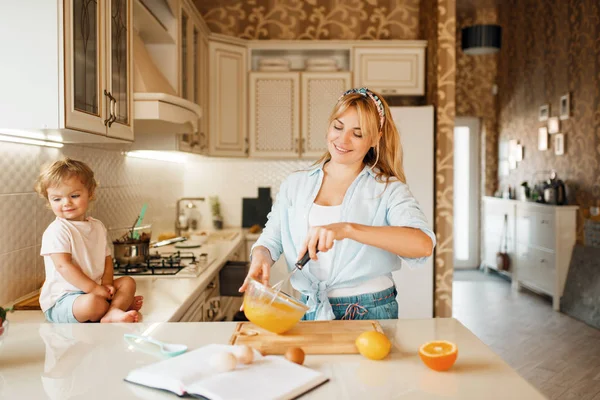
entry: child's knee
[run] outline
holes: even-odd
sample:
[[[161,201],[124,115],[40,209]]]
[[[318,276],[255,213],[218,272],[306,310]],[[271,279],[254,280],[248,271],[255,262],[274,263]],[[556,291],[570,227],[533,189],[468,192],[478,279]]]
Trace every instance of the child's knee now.
[[[136,287],[136,283],[134,279],[129,276],[126,276],[119,278],[119,285],[118,290],[126,291],[135,293]]]

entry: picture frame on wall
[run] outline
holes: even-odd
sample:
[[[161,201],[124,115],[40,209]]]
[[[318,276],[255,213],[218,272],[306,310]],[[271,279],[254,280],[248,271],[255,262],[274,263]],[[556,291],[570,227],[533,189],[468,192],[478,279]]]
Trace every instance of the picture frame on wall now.
[[[559,110],[559,116],[560,120],[564,120],[569,119],[570,115],[570,94],[568,93],[560,97]]]
[[[548,120],[550,112],[550,105],[548,104],[543,104],[539,109],[538,120],[540,121],[544,121]]]
[[[538,128],[538,150],[543,151],[547,150],[548,148],[548,131],[547,127],[542,127]]]
[[[548,119],[548,133],[551,134],[555,134],[560,132],[560,121],[558,117],[552,117]]]
[[[558,133],[553,136],[554,141],[554,149],[555,155],[563,155],[565,151],[565,141],[564,134],[560,133]]]

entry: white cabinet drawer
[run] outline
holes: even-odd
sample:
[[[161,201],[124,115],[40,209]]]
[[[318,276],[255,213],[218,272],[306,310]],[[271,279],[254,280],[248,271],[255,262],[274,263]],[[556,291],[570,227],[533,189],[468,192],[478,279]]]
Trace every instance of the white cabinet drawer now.
[[[516,253],[515,260],[515,266],[517,273],[517,279],[520,281],[530,282],[534,280],[535,272],[534,264],[533,259],[533,250],[527,244],[517,243]]]
[[[516,225],[516,231],[517,241],[521,243],[527,243],[531,245],[541,247],[550,250],[555,250],[555,231],[554,216],[551,214],[525,210],[517,210]]]
[[[555,257],[554,253],[542,250],[534,249],[535,259],[535,282],[538,287],[548,294],[554,294],[554,285],[556,274],[555,261]]]

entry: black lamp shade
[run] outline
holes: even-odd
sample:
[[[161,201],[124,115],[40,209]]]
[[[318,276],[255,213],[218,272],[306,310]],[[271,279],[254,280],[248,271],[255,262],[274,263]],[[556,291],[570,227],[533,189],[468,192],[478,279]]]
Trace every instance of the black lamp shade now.
[[[464,53],[470,55],[490,54],[499,51],[501,44],[502,27],[498,25],[473,25],[462,29],[462,39],[461,46]]]

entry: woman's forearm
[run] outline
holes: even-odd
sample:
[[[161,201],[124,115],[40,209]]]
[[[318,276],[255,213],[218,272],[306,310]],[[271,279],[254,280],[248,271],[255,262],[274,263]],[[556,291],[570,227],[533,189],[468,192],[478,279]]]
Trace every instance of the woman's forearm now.
[[[415,228],[392,226],[372,226],[350,223],[347,230],[346,238],[351,239],[364,244],[377,247],[403,257],[414,258],[427,257],[431,255],[433,251],[433,243],[430,237],[421,230]]]

